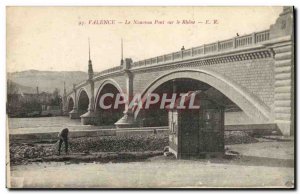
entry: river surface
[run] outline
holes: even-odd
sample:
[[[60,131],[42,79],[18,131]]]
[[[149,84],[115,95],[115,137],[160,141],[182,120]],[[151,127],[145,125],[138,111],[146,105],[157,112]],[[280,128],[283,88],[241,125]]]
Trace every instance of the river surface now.
[[[57,117],[46,117],[26,118],[8,118],[8,123],[9,129],[27,128],[42,127],[59,127],[67,125],[67,126],[74,125],[81,125],[80,120],[81,119],[71,119],[68,117],[59,116]]]
[[[86,130],[101,129],[105,128],[106,129],[110,129],[114,127],[112,126],[101,126],[82,125],[80,119],[70,119],[69,117],[65,116],[59,116],[57,117],[47,117],[25,118],[8,118],[7,121],[8,130],[10,134],[34,133],[56,132],[57,132],[67,127],[68,129],[72,131],[81,130]]]

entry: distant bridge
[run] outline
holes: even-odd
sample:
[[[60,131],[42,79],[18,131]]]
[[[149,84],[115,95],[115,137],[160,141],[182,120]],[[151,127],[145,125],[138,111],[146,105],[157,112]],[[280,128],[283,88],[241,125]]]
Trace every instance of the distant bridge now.
[[[81,118],[83,124],[108,125],[115,124],[119,127],[128,127],[138,125],[150,126],[161,125],[167,125],[166,110],[139,110],[141,109],[129,110],[125,105],[117,110],[102,110],[99,106],[99,98],[108,91],[114,94],[123,93],[130,97],[136,94],[141,94],[143,99],[152,92],[170,92],[175,84],[178,91],[183,92],[201,89],[223,102],[226,106],[225,125],[239,125],[268,124],[275,125],[285,135],[293,134],[294,128],[293,124],[294,110],[294,62],[293,7],[285,7],[275,23],[267,30],[216,42],[140,61],[134,62],[130,59],[126,59],[122,65],[94,74],[91,60],[89,60],[89,76],[87,80],[73,86],[73,90],[64,97],[64,111],[69,113],[71,119]]]

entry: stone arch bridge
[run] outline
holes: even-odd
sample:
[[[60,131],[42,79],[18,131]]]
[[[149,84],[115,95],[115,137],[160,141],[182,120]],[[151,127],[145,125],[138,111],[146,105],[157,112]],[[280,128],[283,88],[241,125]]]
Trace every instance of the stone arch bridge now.
[[[276,127],[285,135],[293,135],[294,127],[293,123],[294,115],[294,65],[293,7],[285,7],[275,23],[267,30],[216,42],[140,61],[134,62],[130,59],[122,60],[121,65],[96,74],[93,73],[91,60],[89,60],[89,77],[81,83],[73,86],[73,90],[64,97],[64,111],[68,113],[71,119],[81,118],[82,124],[107,125],[114,124],[118,127],[127,127],[139,125],[149,126],[162,125],[167,125],[165,110],[150,110],[130,109],[125,105],[113,110],[102,110],[99,106],[99,98],[106,93],[123,93],[129,97],[140,93],[143,99],[153,92],[171,92],[175,86],[178,91],[183,92],[202,89],[216,98],[226,106],[225,125],[244,125],[269,124]]]

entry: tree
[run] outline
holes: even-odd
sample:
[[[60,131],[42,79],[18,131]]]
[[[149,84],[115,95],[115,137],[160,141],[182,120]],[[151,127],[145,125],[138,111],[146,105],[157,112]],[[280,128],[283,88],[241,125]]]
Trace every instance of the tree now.
[[[7,82],[7,94],[17,94],[19,90],[19,89],[16,83],[15,83],[8,79]]]
[[[61,102],[61,97],[59,93],[60,93],[60,90],[57,88],[55,88],[52,94],[52,98],[51,103],[52,106],[60,106]]]

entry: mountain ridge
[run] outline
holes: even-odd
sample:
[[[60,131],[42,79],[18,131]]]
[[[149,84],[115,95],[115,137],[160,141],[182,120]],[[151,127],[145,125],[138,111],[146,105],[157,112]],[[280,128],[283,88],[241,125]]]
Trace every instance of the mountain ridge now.
[[[72,90],[73,84],[75,84],[79,83],[88,78],[88,74],[86,72],[80,71],[43,71],[31,69],[29,70],[12,72],[8,72],[7,75],[7,79],[12,81],[13,82],[18,85],[22,85],[23,89],[27,87],[32,88],[36,91],[36,87],[40,88],[39,89],[39,92],[48,92],[52,93],[56,87],[60,90],[60,94],[63,94],[64,86],[64,81],[65,83],[67,92]],[[29,91],[26,90],[22,92],[31,93],[32,93],[32,89],[28,89]]]

